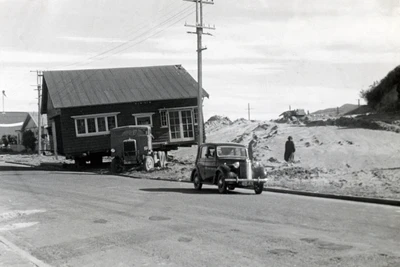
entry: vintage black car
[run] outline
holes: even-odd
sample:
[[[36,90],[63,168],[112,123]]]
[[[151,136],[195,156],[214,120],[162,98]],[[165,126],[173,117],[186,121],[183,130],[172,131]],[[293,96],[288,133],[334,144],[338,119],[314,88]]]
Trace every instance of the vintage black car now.
[[[206,143],[199,146],[194,169],[191,175],[191,180],[194,184],[194,189],[201,190],[203,184],[217,185],[220,193],[225,193],[229,190],[233,190],[237,187],[246,187],[253,186],[254,190],[256,194],[261,194],[263,190],[264,184],[267,181],[265,169],[257,162],[253,162],[249,159],[248,152],[245,146],[237,143]]]

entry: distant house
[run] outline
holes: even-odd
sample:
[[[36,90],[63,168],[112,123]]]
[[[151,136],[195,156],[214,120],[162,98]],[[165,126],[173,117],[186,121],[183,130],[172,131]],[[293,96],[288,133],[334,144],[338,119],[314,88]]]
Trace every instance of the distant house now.
[[[19,144],[21,140],[20,137],[17,132],[21,130],[22,126],[28,115],[28,112],[7,112],[3,113],[0,113],[0,138],[4,135],[12,135],[17,136],[17,138]]]
[[[39,120],[38,113],[39,112],[29,112],[26,117],[22,125],[20,130],[17,131],[18,135],[19,143],[22,143],[22,135],[24,132],[29,130],[33,132],[37,140],[41,140],[42,144],[41,149],[44,150],[50,150],[50,147],[46,144],[49,144],[49,140],[47,128],[48,128],[47,121],[47,115],[41,115],[41,123],[40,121],[41,129],[41,133],[42,137],[40,139],[39,136],[39,130],[38,125],[39,127],[38,118]]]
[[[198,135],[197,102],[198,87],[197,83],[181,65],[170,65],[168,66],[161,66],[126,68],[55,71],[45,71],[43,78],[42,113],[47,114],[51,131],[58,153],[65,155],[69,158],[80,159],[89,156],[89,160],[110,154],[110,129],[120,126],[133,125],[150,125],[152,129],[154,150],[167,151],[182,146],[190,146],[196,143]],[[203,90],[203,97],[208,97],[208,93]]]
[[[304,109],[295,109],[297,110],[292,110],[286,111],[279,115],[280,116],[281,116],[285,119],[291,119],[292,117],[296,117],[297,119],[301,119],[305,117],[307,115]]]

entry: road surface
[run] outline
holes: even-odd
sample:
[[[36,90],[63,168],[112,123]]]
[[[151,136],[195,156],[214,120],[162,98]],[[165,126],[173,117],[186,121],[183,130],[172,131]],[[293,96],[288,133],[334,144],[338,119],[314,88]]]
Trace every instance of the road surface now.
[[[191,184],[150,180],[145,180],[94,174],[57,171],[40,171],[21,166],[0,163],[0,266],[222,266],[383,266],[400,266],[400,209],[396,207],[264,192],[261,196],[249,190],[238,190],[226,195],[219,195],[216,187],[204,187],[201,192],[194,191]]]

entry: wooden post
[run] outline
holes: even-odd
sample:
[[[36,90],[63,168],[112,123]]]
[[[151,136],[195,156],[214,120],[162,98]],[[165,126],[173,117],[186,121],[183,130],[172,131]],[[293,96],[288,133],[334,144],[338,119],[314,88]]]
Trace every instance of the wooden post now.
[[[52,122],[52,127],[53,143],[54,154],[56,158],[57,159],[58,159],[57,144],[56,128],[56,125],[54,119]]]

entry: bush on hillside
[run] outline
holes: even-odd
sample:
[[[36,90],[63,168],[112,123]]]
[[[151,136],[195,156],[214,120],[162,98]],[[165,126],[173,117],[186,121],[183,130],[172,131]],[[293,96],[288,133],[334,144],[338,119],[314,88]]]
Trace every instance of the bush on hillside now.
[[[380,103],[384,96],[392,90],[394,85],[400,83],[400,66],[398,66],[391,71],[380,81],[375,81],[368,89],[360,91],[360,97],[367,101],[368,105],[373,108],[376,108],[379,103]],[[400,97],[400,85],[398,86],[397,91]],[[397,104],[394,108],[398,108]]]

